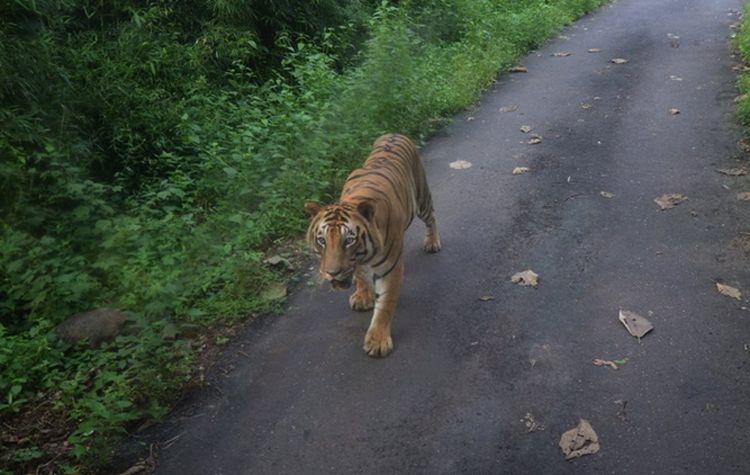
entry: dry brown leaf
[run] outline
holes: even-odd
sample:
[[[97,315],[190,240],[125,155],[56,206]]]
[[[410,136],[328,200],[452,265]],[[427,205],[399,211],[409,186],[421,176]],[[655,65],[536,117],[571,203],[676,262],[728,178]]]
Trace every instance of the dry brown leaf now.
[[[514,73],[524,73],[528,72],[527,68],[526,67],[521,65],[517,65],[509,69],[509,72]]]
[[[537,144],[541,143],[542,139],[542,137],[538,135],[531,135],[531,137],[527,142],[527,144]]]
[[[631,335],[640,339],[646,334],[654,328],[651,322],[644,317],[631,311],[625,310],[619,310],[619,319],[623,324]]]
[[[676,108],[671,108],[670,107],[669,112],[672,115],[677,115],[681,113],[680,109]]]
[[[564,57],[571,56],[572,54],[571,52],[563,51],[561,52],[556,52],[552,54],[552,56],[557,57]]]
[[[466,169],[471,167],[473,163],[463,160],[459,160],[452,162],[449,164],[450,168],[455,169]]]
[[[600,191],[600,195],[606,198],[610,198],[610,199],[614,197],[614,194],[610,192],[606,191]]]
[[[493,296],[481,296],[480,295],[479,300],[484,302],[489,301],[491,301],[495,299]]]
[[[738,200],[746,201],[750,201],[750,192],[741,192],[736,194],[736,196]]]
[[[511,281],[522,286],[531,286],[536,287],[538,284],[538,274],[529,269],[528,270],[516,273],[511,277]]]
[[[609,61],[615,64],[623,64],[628,63],[629,60],[624,58],[614,58]]]
[[[653,200],[659,205],[662,210],[670,209],[689,199],[685,195],[679,194],[665,194]]]
[[[569,460],[586,455],[593,454],[600,450],[600,446],[597,435],[589,422],[585,419],[580,419],[578,426],[563,433],[559,442],[559,446],[565,456],[565,460]]]
[[[587,50],[589,51],[587,52],[592,53],[598,53],[602,51],[602,49],[598,48],[591,48]]]
[[[513,175],[517,175],[525,173],[530,171],[530,168],[526,167],[515,167],[512,172]]]
[[[741,301],[741,294],[740,290],[734,287],[724,284],[718,283],[717,281],[716,285],[718,292],[724,295]]]
[[[743,176],[748,174],[747,170],[743,168],[731,168],[729,169],[717,169],[716,171],[722,174],[729,176]]]
[[[506,113],[513,112],[518,110],[519,106],[515,105],[510,105],[508,106],[504,106],[499,108],[499,112]]]
[[[619,369],[617,365],[614,361],[595,358],[592,362],[595,366],[608,366],[615,370]]]
[[[524,133],[529,133],[532,129],[532,127],[528,125],[523,125],[520,127],[520,131],[521,131]]]

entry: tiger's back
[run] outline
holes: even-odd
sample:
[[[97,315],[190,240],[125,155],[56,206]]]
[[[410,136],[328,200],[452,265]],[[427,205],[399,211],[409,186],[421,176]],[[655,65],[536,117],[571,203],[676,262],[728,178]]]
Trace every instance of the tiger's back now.
[[[372,150],[362,168],[354,170],[347,178],[340,198],[341,202],[357,203],[367,201],[372,202],[376,210],[375,220],[384,242],[391,244],[380,256],[383,262],[398,259],[401,254],[394,254],[394,250],[401,250],[400,243],[403,239],[403,233],[410,225],[415,215],[424,221],[429,230],[433,229],[435,220],[430,191],[427,184],[425,171],[415,145],[409,138],[398,134],[388,134],[380,137],[373,143]],[[425,239],[425,251],[436,252],[440,246],[436,231]],[[371,267],[377,268],[380,262],[376,260],[370,263]],[[427,247],[427,240],[434,241],[438,243],[433,242]]]

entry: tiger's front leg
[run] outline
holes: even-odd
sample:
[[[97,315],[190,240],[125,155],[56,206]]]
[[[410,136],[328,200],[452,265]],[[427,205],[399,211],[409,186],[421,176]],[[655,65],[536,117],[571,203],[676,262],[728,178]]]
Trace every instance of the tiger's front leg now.
[[[376,291],[374,313],[368,330],[365,336],[363,349],[370,357],[385,357],[393,350],[393,343],[391,335],[391,322],[394,315],[402,284],[404,267],[400,259],[391,272],[386,276],[377,280],[375,284]]]
[[[349,300],[350,308],[356,311],[367,311],[373,309],[375,304],[375,292],[373,288],[373,275],[372,270],[365,266],[358,265],[356,270],[354,279],[355,283],[355,292],[350,296]]]

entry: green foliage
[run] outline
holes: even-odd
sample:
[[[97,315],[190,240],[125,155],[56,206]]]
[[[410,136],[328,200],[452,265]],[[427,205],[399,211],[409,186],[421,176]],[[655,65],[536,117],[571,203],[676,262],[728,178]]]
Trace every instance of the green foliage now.
[[[741,95],[737,102],[737,114],[740,121],[747,129],[750,128],[750,73],[746,72],[742,72],[739,77],[738,86]],[[739,32],[735,39],[735,44],[745,64],[750,64],[750,17],[746,14],[742,18]],[[745,13],[747,13],[750,6],[750,4],[746,4]]]
[[[279,303],[260,296],[282,278],[262,263],[263,251],[274,241],[299,235],[307,223],[301,206],[305,201],[334,199],[344,176],[363,159],[371,142],[379,135],[394,130],[420,139],[441,125],[445,117],[471,104],[499,72],[566,23],[598,5],[603,0],[418,0],[377,3],[371,0],[257,1],[219,0],[164,1],[38,0],[8,2],[0,28],[0,385],[0,416],[26,410],[39,398],[50,398],[76,427],[69,438],[78,462],[96,463],[106,457],[114,439],[136,420],[160,416],[189,372],[191,352],[182,339],[172,339],[184,326],[212,324],[278,308]],[[131,311],[130,333],[97,350],[61,344],[53,335],[54,327],[73,313],[105,305]],[[31,449],[2,460],[18,467],[44,456]]]

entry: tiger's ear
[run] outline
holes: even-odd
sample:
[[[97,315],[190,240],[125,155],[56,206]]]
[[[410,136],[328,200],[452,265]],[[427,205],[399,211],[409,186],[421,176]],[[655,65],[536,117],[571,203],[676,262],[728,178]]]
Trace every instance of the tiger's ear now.
[[[371,203],[367,201],[362,201],[357,206],[357,212],[362,216],[368,221],[371,221],[374,215],[375,210]]]
[[[308,214],[310,218],[314,217],[320,212],[323,207],[318,203],[311,202],[307,202],[304,206],[305,210]]]

